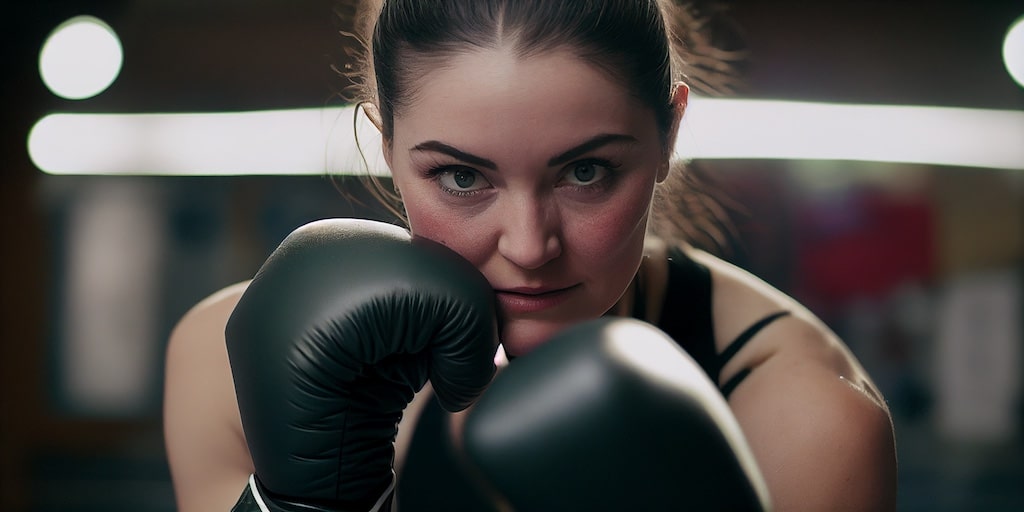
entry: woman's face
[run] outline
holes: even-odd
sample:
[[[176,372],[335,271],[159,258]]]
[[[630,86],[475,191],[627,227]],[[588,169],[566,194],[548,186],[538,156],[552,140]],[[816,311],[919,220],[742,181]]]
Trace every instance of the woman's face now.
[[[653,112],[595,67],[566,52],[550,52],[522,59],[505,50],[484,50],[455,57],[417,82],[414,98],[395,116],[393,136],[384,153],[404,202],[413,234],[443,243],[470,261],[484,274],[497,293],[503,324],[502,341],[508,354],[521,356],[566,326],[603,315],[620,298],[639,267],[654,184],[668,171]]]

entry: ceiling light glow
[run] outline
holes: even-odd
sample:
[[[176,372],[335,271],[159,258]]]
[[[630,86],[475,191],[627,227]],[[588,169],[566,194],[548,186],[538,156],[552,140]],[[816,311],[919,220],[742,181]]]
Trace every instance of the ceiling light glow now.
[[[686,113],[676,147],[677,153],[685,158],[832,160],[871,161],[1024,170],[1024,112],[1014,111],[918,106],[839,104],[702,98],[692,102]]]
[[[118,76],[122,67],[123,55],[121,43],[112,28],[99,19],[89,16],[80,16],[65,21],[51,33],[40,50],[39,70],[42,80],[55,95],[67,99],[78,100],[90,98],[106,90]]]
[[[1004,64],[1008,72],[1011,76],[1020,86],[1024,87],[1024,16],[1020,16],[1010,27],[1005,37],[1002,49]]]
[[[385,173],[379,134],[363,114],[356,115],[352,108],[336,109],[307,109],[229,113],[79,114],[51,114],[38,121],[29,133],[28,154],[39,169],[52,174],[93,175],[251,175],[322,174],[331,170],[351,174],[362,172]],[[353,136],[353,122],[358,129],[359,139]]]

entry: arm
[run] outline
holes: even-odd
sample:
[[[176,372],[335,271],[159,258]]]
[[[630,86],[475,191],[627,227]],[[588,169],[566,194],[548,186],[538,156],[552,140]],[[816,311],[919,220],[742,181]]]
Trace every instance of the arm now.
[[[779,353],[761,364],[731,396],[730,405],[743,429],[768,484],[777,510],[826,510],[875,511],[894,510],[896,495],[896,463],[892,424],[886,410],[860,386],[828,364],[806,360],[798,354]]]
[[[189,311],[177,325],[171,335],[166,356],[164,411],[164,429],[166,446],[178,509],[184,512],[206,510],[229,510],[238,498],[253,468],[242,430],[225,346],[224,329],[229,315],[245,287],[244,283],[225,289],[200,303]]]
[[[720,385],[745,367],[751,369],[750,375],[735,389],[729,401],[767,481],[776,510],[893,510],[896,502],[896,461],[893,426],[884,401],[864,370],[840,340],[811,313],[791,299],[746,272],[699,252],[693,255],[712,270],[714,292],[713,305],[717,347],[719,352],[749,324],[774,311],[787,310],[793,314],[772,323],[757,335],[723,369]]]

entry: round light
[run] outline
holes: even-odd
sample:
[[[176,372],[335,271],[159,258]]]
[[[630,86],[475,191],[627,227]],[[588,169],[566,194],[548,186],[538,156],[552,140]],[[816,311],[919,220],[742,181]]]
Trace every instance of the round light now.
[[[1004,64],[1008,72],[1018,84],[1024,87],[1024,15],[1015,21],[1010,27],[1005,37],[1003,47],[1003,54]]]
[[[76,100],[90,98],[104,91],[117,77],[121,69],[123,58],[121,43],[112,29],[102,21],[92,16],[79,16],[69,19],[60,25],[49,35],[40,52],[39,65],[40,76],[46,85],[54,94],[63,98]]]

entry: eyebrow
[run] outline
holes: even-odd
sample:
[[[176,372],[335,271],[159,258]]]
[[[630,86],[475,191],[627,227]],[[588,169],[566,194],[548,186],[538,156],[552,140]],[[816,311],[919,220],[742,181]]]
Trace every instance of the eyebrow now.
[[[429,151],[443,153],[467,163],[493,170],[497,170],[497,165],[492,161],[460,150],[442,142],[434,140],[429,140],[416,145],[411,149],[418,151]]]
[[[598,148],[614,143],[629,142],[636,142],[636,138],[628,135],[611,133],[598,135],[550,159],[547,164],[552,167],[561,165]],[[465,152],[445,143],[435,140],[429,140],[418,144],[411,149],[415,151],[428,151],[442,153],[467,163],[496,171],[497,166],[493,161]]]
[[[598,148],[614,143],[625,142],[637,142],[636,138],[628,135],[611,133],[613,134],[602,134],[595,136],[579,145],[564,152],[550,159],[548,165],[552,167],[561,165]]]

